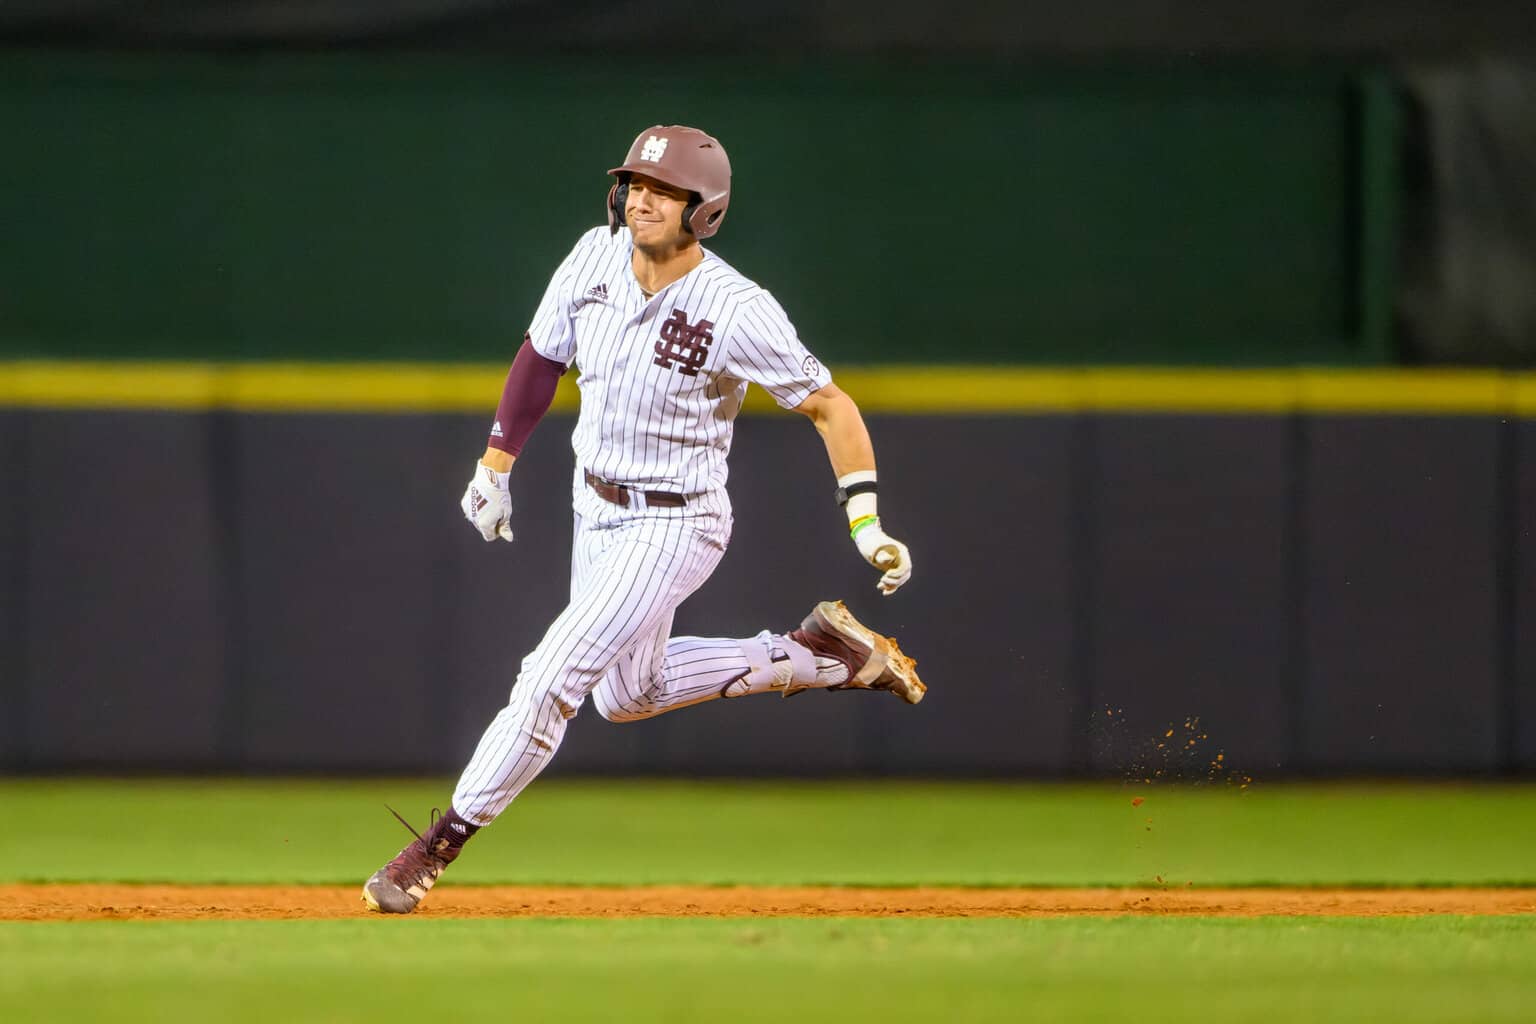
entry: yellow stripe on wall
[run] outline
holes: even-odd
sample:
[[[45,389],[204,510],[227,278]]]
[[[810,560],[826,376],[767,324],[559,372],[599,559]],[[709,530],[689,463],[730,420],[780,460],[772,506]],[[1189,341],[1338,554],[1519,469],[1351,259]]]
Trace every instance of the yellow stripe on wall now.
[[[1113,367],[1051,368],[930,366],[868,366],[834,370],[834,379],[866,412],[906,414],[1028,414],[1076,412],[1281,414],[1291,412],[1418,415],[1498,415],[1536,418],[1536,373],[1446,370],[1365,370],[1308,368],[1265,370],[1134,368]],[[487,364],[382,363],[228,363],[45,361],[0,361],[0,407],[194,411],[414,413],[435,412],[491,413],[498,399],[507,367]],[[579,403],[572,374],[561,381],[553,409],[571,412]],[[751,388],[746,410],[758,412],[776,408],[764,391]]]
[[[0,364],[0,404],[25,407],[143,409],[202,411],[217,409],[282,412],[440,412],[493,410],[506,374],[505,366],[398,363],[209,363],[18,361]],[[563,381],[555,407],[576,408],[575,386]]]

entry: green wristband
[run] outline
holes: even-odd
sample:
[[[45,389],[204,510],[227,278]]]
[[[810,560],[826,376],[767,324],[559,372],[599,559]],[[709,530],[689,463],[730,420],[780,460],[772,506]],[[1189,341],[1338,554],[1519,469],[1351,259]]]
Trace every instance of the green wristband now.
[[[860,518],[853,523],[850,529],[850,537],[856,539],[858,534],[867,527],[878,525],[880,521],[878,516],[872,515],[860,517]]]

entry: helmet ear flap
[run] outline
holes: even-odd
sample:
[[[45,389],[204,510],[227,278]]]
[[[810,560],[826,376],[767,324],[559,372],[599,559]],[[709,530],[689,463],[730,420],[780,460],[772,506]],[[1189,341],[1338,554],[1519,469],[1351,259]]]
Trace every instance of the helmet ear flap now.
[[[619,175],[619,180],[610,190],[608,197],[608,220],[611,234],[615,234],[620,226],[625,225],[625,217],[624,213],[629,189],[628,174]]]
[[[695,193],[695,201],[689,204],[682,217],[684,227],[697,238],[702,240],[715,234],[718,229],[718,225],[725,212],[720,203],[707,203]]]

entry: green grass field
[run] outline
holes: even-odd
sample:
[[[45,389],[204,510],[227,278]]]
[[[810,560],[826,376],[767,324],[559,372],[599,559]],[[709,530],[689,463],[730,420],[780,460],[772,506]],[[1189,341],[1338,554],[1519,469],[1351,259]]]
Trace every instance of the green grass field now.
[[[1089,785],[605,782],[548,781],[531,788],[454,864],[453,882],[624,884],[666,883],[1044,885],[1137,885],[1163,880],[1200,885],[1536,885],[1536,787],[1436,785],[1193,787]],[[358,883],[410,837],[385,809],[386,801],[422,829],[432,805],[445,806],[452,781],[53,781],[0,781],[0,808],[10,822],[50,821],[49,855],[31,855],[35,839],[23,828],[0,833],[0,880]]]
[[[1531,1020],[1536,1006],[1536,917],[1331,918],[777,919],[436,919],[0,922],[0,1020],[414,1021],[449,1014],[515,1020],[693,1021],[1036,1020]],[[606,884],[657,883],[1031,885],[1280,885],[1536,885],[1536,787],[1431,785],[1194,787],[1071,785],[544,783],[535,787],[471,846],[443,884],[529,883]],[[357,884],[408,838],[381,805],[386,801],[423,824],[429,806],[444,803],[448,782],[0,780],[0,809],[11,826],[0,838],[0,881],[285,882]]]

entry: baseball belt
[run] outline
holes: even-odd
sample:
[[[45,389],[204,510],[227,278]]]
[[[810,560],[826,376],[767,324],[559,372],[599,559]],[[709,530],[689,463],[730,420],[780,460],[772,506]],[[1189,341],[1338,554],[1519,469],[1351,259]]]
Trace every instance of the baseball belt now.
[[[585,482],[598,496],[613,504],[629,507],[632,489],[624,485],[611,482],[596,476],[589,471],[583,470]],[[682,494],[658,491],[642,491],[647,506],[668,507],[681,507],[686,505],[686,499]]]

